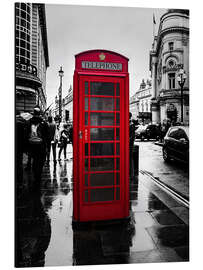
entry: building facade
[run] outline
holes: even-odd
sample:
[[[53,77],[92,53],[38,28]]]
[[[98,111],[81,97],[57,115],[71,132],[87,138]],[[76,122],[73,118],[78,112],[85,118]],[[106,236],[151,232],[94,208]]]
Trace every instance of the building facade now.
[[[71,85],[70,86],[69,90],[68,88],[68,93],[62,100],[62,122],[72,122],[73,120],[73,89]],[[57,95],[55,98],[55,105],[51,112],[51,114],[54,118],[59,119],[59,98]]]
[[[138,120],[139,110],[139,100],[137,98],[136,92],[134,95],[130,97],[129,105],[130,109],[129,107],[131,114],[132,112],[132,119],[137,120]]]
[[[68,93],[65,97],[64,99],[63,97],[62,106],[62,119],[65,121],[72,122],[73,120],[73,89],[71,85],[70,86],[70,87],[68,91]]]
[[[45,110],[46,106],[46,71],[49,65],[47,34],[46,23],[45,6],[44,4],[22,3],[15,3],[15,67],[16,71],[15,75],[16,81],[15,80],[16,92],[16,110],[27,112],[33,111],[34,106],[39,105],[42,110]]]
[[[160,23],[157,36],[155,36],[150,53],[150,68],[152,79],[152,97],[151,101],[152,113],[152,121],[157,123],[162,122],[166,119],[176,122],[181,122],[181,107],[183,107],[183,122],[188,125],[189,121],[189,10],[169,9],[160,19]],[[178,82],[178,78],[180,70],[184,70],[184,74],[187,76],[182,91]]]
[[[151,104],[152,90],[151,81],[147,79],[146,84],[143,78],[141,85],[140,83],[140,88],[136,92],[130,99],[130,110],[132,114],[132,118],[136,120],[139,120],[139,122],[148,123],[152,121]]]

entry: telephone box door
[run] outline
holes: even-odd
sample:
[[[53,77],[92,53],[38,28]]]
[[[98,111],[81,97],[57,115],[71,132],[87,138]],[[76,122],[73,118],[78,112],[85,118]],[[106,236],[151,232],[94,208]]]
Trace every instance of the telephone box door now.
[[[128,144],[126,128],[126,119],[125,96],[125,81],[123,77],[97,76],[90,76],[80,75],[78,84],[79,96],[79,127],[78,131],[79,141],[78,149],[79,157],[79,190],[78,201],[79,205],[78,212],[80,221],[115,219],[126,217],[128,213],[128,187],[126,169],[129,170],[126,164],[128,157]]]

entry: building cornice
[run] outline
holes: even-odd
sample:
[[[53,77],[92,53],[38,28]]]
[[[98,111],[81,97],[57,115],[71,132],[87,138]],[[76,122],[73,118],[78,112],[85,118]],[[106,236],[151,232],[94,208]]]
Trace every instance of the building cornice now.
[[[141,97],[136,97],[140,100],[151,97],[153,95],[149,94]]]

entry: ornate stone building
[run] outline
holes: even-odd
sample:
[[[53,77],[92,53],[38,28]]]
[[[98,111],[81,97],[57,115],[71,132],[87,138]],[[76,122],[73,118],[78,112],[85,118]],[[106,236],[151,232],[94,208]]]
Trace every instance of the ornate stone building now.
[[[130,110],[132,114],[132,118],[136,120],[140,120],[142,122],[146,123],[151,122],[152,115],[151,114],[151,95],[152,97],[151,90],[152,92],[151,81],[147,79],[146,84],[144,80],[145,79],[143,79],[139,89],[136,92],[130,99]]]
[[[155,36],[150,53],[150,68],[152,79],[152,122],[162,122],[166,119],[169,119],[180,122],[181,120],[181,101],[183,104],[183,120],[187,125],[189,122],[189,10],[169,9],[160,19],[160,23],[157,36]],[[180,69],[184,69],[186,75],[187,75],[181,97],[181,89],[178,80],[178,74]]]
[[[45,6],[44,4],[22,3],[15,3],[15,37],[16,75],[16,109],[21,111],[32,112],[34,105],[39,105],[43,111],[46,107],[46,71],[49,64],[47,34],[46,23]]]
[[[70,84],[70,89],[69,87],[68,93],[63,100],[62,113],[62,117],[65,121],[69,121],[72,122],[73,120],[73,89],[71,85]]]
[[[136,92],[134,95],[130,97],[129,105],[130,109],[130,111],[132,114],[132,119],[138,120],[139,108],[139,100],[137,99]]]

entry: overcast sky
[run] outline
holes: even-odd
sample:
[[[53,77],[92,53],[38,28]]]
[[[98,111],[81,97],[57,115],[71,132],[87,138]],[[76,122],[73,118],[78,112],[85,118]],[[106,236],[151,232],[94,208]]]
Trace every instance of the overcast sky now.
[[[103,49],[115,51],[129,58],[130,90],[131,97],[139,87],[142,78],[146,79],[150,77],[149,64],[149,53],[153,39],[153,12],[155,15],[156,22],[155,29],[155,33],[158,29],[160,16],[167,11],[164,9],[156,9],[128,7],[109,7],[87,6],[62,5],[46,4],[46,10],[49,54],[50,66],[47,71],[47,89],[48,105],[53,102],[59,87],[59,80],[58,71],[61,65],[64,71],[63,84],[63,97],[67,94],[70,84],[73,85],[73,76],[75,61],[74,55],[80,52],[93,49]]]

